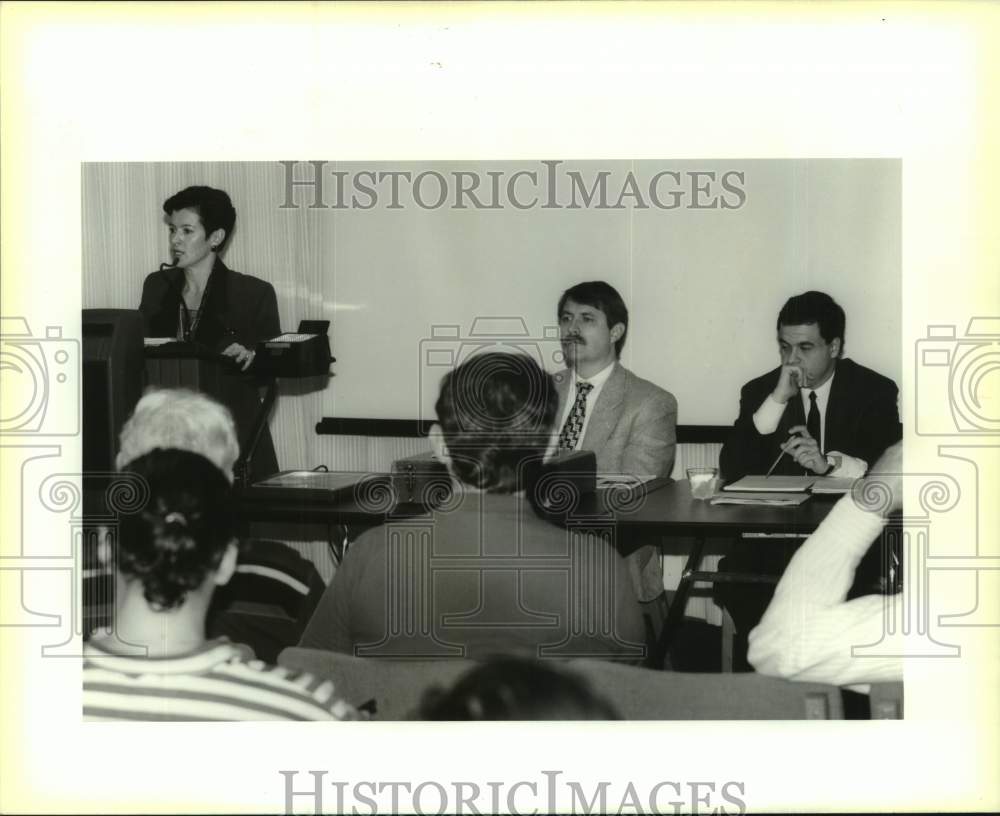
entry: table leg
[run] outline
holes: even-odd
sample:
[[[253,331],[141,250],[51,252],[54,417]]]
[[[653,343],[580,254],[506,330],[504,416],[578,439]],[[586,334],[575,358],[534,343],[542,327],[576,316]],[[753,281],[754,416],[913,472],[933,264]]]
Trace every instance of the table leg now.
[[[343,560],[349,541],[349,529],[347,525],[335,523],[328,523],[327,528],[328,544],[330,553],[335,566],[339,568]]]
[[[694,576],[700,565],[705,544],[705,538],[702,534],[695,538],[673,601],[670,606],[662,632],[651,657],[650,664],[653,668],[661,669],[673,644],[673,640],[682,622],[687,601],[694,583]]]

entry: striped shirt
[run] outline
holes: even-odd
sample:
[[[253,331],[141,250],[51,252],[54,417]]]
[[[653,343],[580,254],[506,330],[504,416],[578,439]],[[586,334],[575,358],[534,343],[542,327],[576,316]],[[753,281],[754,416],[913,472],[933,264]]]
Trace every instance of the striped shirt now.
[[[319,679],[308,673],[268,664],[254,658],[247,647],[216,639],[188,654],[168,658],[116,655],[91,642],[84,645],[83,680],[83,714],[86,721],[114,720],[155,721],[204,721],[291,720],[304,721],[358,719],[352,706],[334,697],[333,681]]]

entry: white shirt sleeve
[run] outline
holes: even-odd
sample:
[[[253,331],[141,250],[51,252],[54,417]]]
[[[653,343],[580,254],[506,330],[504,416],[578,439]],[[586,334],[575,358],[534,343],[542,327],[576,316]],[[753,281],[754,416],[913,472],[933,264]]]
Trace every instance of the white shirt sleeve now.
[[[777,429],[787,404],[781,403],[774,399],[773,395],[769,394],[753,416],[753,422],[758,432],[762,435],[767,435],[772,433]]]
[[[888,631],[887,620],[902,620],[902,594],[890,596],[867,596],[845,602],[858,564],[882,527],[882,517],[858,508],[849,494],[841,499],[817,530],[794,555],[777,586],[774,597],[760,623],[749,635],[749,661],[760,673],[798,680],[843,685],[902,680],[902,662],[899,657],[853,656],[852,647],[903,640],[901,631]],[[901,641],[896,648],[882,648],[884,654],[903,654]]]
[[[833,477],[854,478],[858,478],[864,476],[868,468],[868,464],[865,460],[847,455],[837,451],[830,451],[828,455],[840,457],[841,460],[839,466],[832,471],[829,475]]]

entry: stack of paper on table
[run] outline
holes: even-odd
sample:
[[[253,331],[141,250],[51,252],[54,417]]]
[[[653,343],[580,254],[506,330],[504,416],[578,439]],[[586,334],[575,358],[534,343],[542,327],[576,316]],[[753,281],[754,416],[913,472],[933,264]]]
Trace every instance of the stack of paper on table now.
[[[805,492],[815,480],[816,477],[778,475],[766,476],[748,475],[724,487],[724,491],[777,492],[789,493],[794,492]]]
[[[812,476],[796,476],[778,475],[766,476],[750,475],[742,478],[724,487],[725,491],[774,493],[795,493],[808,491],[823,494],[835,494],[849,492],[855,480],[854,478],[847,478]]]
[[[809,494],[804,492],[793,493],[767,492],[759,491],[749,492],[725,492],[710,498],[711,505],[726,504],[776,506],[795,506],[804,502],[809,498]]]

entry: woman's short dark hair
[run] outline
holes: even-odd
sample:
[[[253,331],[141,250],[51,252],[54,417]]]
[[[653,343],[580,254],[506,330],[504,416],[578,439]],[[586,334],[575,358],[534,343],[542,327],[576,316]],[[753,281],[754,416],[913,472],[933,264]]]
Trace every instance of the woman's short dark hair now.
[[[472,356],[444,377],[435,407],[452,462],[452,472],[461,482],[492,492],[509,493],[523,489],[532,464],[539,464],[546,451],[558,406],[558,397],[553,380],[530,356],[518,353],[488,352]]]
[[[198,213],[207,237],[218,228],[224,230],[224,236],[216,251],[221,251],[231,236],[236,221],[236,212],[229,196],[225,191],[205,186],[190,186],[171,196],[163,203],[163,210],[168,216],[180,210],[189,209]]]
[[[617,720],[621,717],[608,700],[592,691],[585,679],[567,670],[560,670],[541,661],[515,657],[497,657],[465,673],[450,690],[432,689],[426,693],[417,713],[419,719],[433,721],[501,720]]]
[[[139,477],[148,496],[140,508],[119,514],[117,553],[117,568],[124,577],[141,580],[145,600],[158,612],[182,606],[188,592],[201,586],[209,574],[217,569],[235,533],[229,482],[219,469],[201,455],[187,451],[157,448],[130,463],[126,471]]]
[[[777,332],[784,326],[792,326],[816,324],[820,335],[828,345],[836,338],[841,338],[840,351],[842,355],[845,342],[845,329],[846,319],[844,311],[828,294],[817,291],[807,291],[788,300],[781,309],[777,322]]]
[[[615,288],[603,281],[591,281],[578,284],[566,290],[561,296],[557,306],[557,318],[560,318],[566,302],[571,300],[578,304],[593,307],[604,313],[609,329],[620,323],[624,328],[622,335],[615,343],[616,356],[620,357],[627,336],[629,317],[628,310],[621,296]]]

